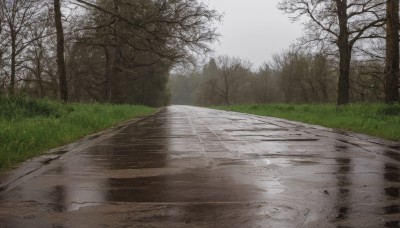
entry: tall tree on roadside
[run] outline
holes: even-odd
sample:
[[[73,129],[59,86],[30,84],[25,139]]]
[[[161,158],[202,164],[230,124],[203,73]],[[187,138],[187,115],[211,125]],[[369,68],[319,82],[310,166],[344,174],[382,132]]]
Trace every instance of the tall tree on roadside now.
[[[65,102],[69,101],[68,100],[68,86],[67,82],[66,69],[64,53],[64,35],[62,21],[62,16],[61,9],[60,0],[54,0],[54,11],[55,23],[57,39],[57,64],[58,68],[59,80],[60,98]]]
[[[0,14],[0,97],[3,93],[4,81],[5,80],[2,76],[3,66],[3,48],[4,48],[1,42],[3,29],[3,14]]]
[[[386,58],[385,81],[385,103],[392,103],[398,101],[399,97],[398,89],[399,79],[399,0],[387,0],[387,8],[386,31]]]
[[[338,95],[337,104],[341,105],[349,103],[350,89],[350,68],[353,48],[356,42],[363,39],[374,38],[378,36],[375,32],[376,28],[381,27],[385,21],[382,15],[385,2],[382,0],[327,0],[323,1],[307,0],[281,0],[279,8],[286,13],[293,15],[291,20],[298,20],[303,17],[309,18],[306,28],[311,36],[307,38],[308,42],[327,42],[336,44],[339,54],[339,70]]]

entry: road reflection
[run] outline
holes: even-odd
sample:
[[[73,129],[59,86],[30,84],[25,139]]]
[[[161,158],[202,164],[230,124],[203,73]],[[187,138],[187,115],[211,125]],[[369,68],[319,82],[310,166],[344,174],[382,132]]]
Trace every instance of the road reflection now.
[[[335,159],[336,164],[335,169],[337,184],[337,194],[335,198],[336,199],[337,217],[335,217],[339,220],[344,220],[349,218],[351,209],[350,196],[351,198],[351,188],[348,188],[352,185],[351,178],[351,173],[353,169],[352,159],[348,157],[348,153],[350,153],[348,146],[344,145],[335,145],[335,149],[337,157]]]
[[[384,166],[384,179],[388,182],[390,187],[385,187],[384,190],[389,205],[384,207],[384,215],[399,215],[400,213],[399,198],[400,200],[400,188],[396,183],[400,183],[400,165],[393,163],[386,163]],[[392,159],[396,161],[400,161],[400,154],[390,150],[385,150],[385,156]],[[385,223],[385,227],[400,227],[400,218],[390,220]]]

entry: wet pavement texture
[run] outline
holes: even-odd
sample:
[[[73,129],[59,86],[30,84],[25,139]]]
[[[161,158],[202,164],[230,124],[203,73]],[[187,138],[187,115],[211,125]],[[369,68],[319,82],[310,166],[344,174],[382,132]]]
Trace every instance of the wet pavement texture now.
[[[126,125],[62,155],[16,181],[0,192],[0,227],[400,227],[400,143],[386,141],[371,137],[274,118],[264,117],[185,106],[169,106],[154,115]]]

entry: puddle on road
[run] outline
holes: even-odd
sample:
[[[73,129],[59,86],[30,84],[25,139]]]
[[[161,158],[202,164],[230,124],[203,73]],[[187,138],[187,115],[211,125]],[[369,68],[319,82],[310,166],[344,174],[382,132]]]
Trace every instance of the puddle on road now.
[[[389,148],[397,150],[400,152],[400,145],[396,145],[398,146],[389,146]]]
[[[400,161],[400,152],[397,152],[389,150],[385,150],[384,153],[384,155],[394,160],[399,161]]]
[[[385,171],[384,176],[385,180],[389,181],[390,182],[399,183],[400,181],[400,171],[399,167],[397,167],[392,164],[386,164],[385,167]]]
[[[283,131],[285,132],[289,130],[285,128],[280,128],[276,127],[278,128],[262,128],[246,129],[225,129],[226,132],[260,132]]]
[[[400,220],[396,220],[398,221],[389,221],[385,223],[385,227],[393,228],[397,228],[400,227]]]
[[[295,138],[293,139],[262,139],[259,141],[272,142],[312,142],[319,141],[319,139],[315,139],[299,138]]]
[[[387,215],[396,214],[400,214],[400,205],[392,205],[384,207],[384,214]]]

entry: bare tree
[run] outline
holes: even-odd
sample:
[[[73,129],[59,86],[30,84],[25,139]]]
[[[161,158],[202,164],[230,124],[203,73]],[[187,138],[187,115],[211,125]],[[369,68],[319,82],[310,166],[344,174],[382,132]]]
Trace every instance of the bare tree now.
[[[315,55],[314,60],[314,77],[318,86],[320,93],[322,102],[327,103],[330,101],[330,95],[331,91],[330,87],[331,83],[334,79],[332,75],[332,68],[328,58],[324,54],[320,53]]]
[[[68,100],[68,86],[67,81],[66,68],[64,56],[65,53],[64,48],[64,35],[62,21],[62,16],[61,9],[60,0],[54,0],[54,15],[55,23],[57,38],[57,64],[58,68],[59,80],[60,98],[65,102],[69,101]]]
[[[399,91],[398,93],[399,85],[399,28],[399,0],[387,0],[387,14],[386,33],[387,31],[386,40],[386,65],[385,74],[386,72],[385,81],[385,102],[390,104],[391,103],[398,101],[399,97]]]
[[[135,0],[130,2],[120,1],[107,2],[99,1],[95,3],[85,0],[75,0],[76,4],[85,6],[110,16],[110,20],[105,21],[113,28],[107,31],[113,36],[117,36],[118,40],[124,42],[126,46],[136,51],[146,52],[150,52],[158,56],[157,61],[143,62],[143,59],[131,59],[139,65],[150,65],[161,60],[174,63],[181,62],[195,62],[194,54],[203,54],[211,51],[209,44],[217,39],[219,36],[213,23],[220,20],[221,16],[214,10],[210,10],[205,4],[197,0],[158,0],[154,1],[140,0]]]
[[[223,99],[226,105],[232,104],[234,98],[238,93],[243,84],[246,80],[246,76],[248,76],[250,71],[251,64],[238,58],[226,56],[221,56],[217,58],[217,65],[220,72],[219,75],[219,79],[215,85],[216,89],[218,93]]]
[[[267,63],[265,63],[258,71],[253,77],[251,82],[252,94],[254,97],[256,102],[261,103],[267,103],[271,101],[273,92],[272,75],[272,71]]]
[[[22,70],[21,75],[31,76],[28,78],[20,78],[24,83],[33,84],[32,91],[36,89],[36,94],[42,98],[46,96],[45,90],[48,83],[45,72],[50,65],[46,64],[47,59],[53,57],[53,46],[51,42],[53,37],[52,34],[53,33],[52,22],[53,20],[51,16],[48,12],[50,12],[50,5],[45,6],[47,9],[38,18],[40,21],[40,23],[33,23],[28,27],[30,36],[32,41],[24,53],[21,64]],[[22,71],[26,70],[27,72]]]
[[[220,95],[218,95],[217,88],[217,84],[220,73],[220,72],[217,66],[216,60],[213,58],[211,58],[208,63],[204,65],[201,73],[199,87],[196,91],[196,103],[202,105],[206,106],[215,105],[220,105],[224,103],[224,102]]]
[[[20,56],[27,47],[34,41],[43,37],[30,36],[29,32],[30,32],[29,28],[35,23],[39,23],[39,15],[44,12],[41,9],[42,2],[38,0],[15,0],[11,1],[7,0],[0,0],[0,14],[2,14],[3,22],[6,25],[1,27],[6,38],[2,42],[2,46],[11,49],[9,52],[10,68],[10,73],[9,94],[14,95],[15,91],[15,87],[17,80],[17,72],[20,68],[21,63]]]
[[[361,61],[353,61],[352,66],[352,76],[351,80],[352,88],[352,99],[358,102],[380,102],[384,100],[384,75],[385,77],[384,69],[385,67],[383,62],[379,60]]]
[[[295,78],[296,76],[296,72],[293,65],[296,53],[291,50],[289,51],[285,51],[280,54],[273,55],[273,64],[272,66],[276,71],[279,77],[279,86],[281,89],[284,96],[284,103],[291,103],[294,99],[297,88],[297,82]]]
[[[376,28],[382,27],[385,21],[383,15],[385,1],[381,0],[329,0],[325,1],[303,0],[281,0],[279,7],[283,12],[293,15],[292,20],[298,20],[304,16],[309,19],[306,28],[315,36],[307,38],[309,42],[322,42],[327,40],[337,45],[339,55],[339,68],[338,97],[337,102],[339,105],[349,103],[350,77],[350,67],[352,56],[352,50],[357,41],[372,38],[379,37],[379,33],[376,33]]]

